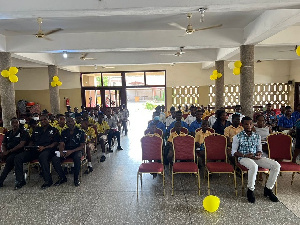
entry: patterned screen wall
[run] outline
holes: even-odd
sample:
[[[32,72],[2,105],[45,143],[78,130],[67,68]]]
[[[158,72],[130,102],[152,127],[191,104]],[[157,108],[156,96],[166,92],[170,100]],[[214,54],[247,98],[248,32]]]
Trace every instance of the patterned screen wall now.
[[[269,84],[255,84],[254,95],[254,106],[263,106],[268,103],[272,104],[274,108],[280,108],[281,105],[289,105],[289,94],[291,90],[291,85],[284,83],[271,83]],[[197,106],[199,105],[198,103],[201,96],[199,94],[199,86],[182,86],[178,87],[173,87],[172,89],[173,105],[189,105],[193,104]],[[240,89],[239,85],[225,85],[224,92],[224,96],[225,100],[224,102],[224,106],[228,107],[240,104]],[[211,85],[209,88],[209,93],[208,93],[210,104],[211,106],[215,106],[215,85]]]

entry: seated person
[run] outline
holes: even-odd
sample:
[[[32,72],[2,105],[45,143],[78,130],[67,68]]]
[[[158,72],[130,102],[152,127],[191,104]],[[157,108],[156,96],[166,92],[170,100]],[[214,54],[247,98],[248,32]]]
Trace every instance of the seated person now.
[[[208,129],[208,121],[203,119],[201,129],[195,135],[195,147],[196,151],[199,151],[201,159],[202,164],[204,167],[205,163],[205,152],[204,139],[208,136],[212,135],[212,134]]]
[[[50,172],[50,166],[49,162],[51,158],[55,155],[55,150],[57,146],[59,139],[59,134],[56,128],[50,127],[48,118],[45,114],[40,117],[41,127],[36,127],[33,132],[29,146],[33,146],[35,148],[28,150],[26,150],[16,156],[14,161],[15,165],[15,169],[16,181],[15,189],[19,189],[23,187],[26,183],[24,178],[23,167],[23,163],[29,162],[38,159],[42,170],[43,178],[45,183],[40,187],[43,189],[50,187],[53,183],[52,178]]]
[[[86,118],[82,120],[81,125],[81,129],[85,132],[86,138],[85,142],[86,144],[86,151],[88,163],[88,167],[86,171],[85,170],[85,174],[87,174],[93,171],[91,159],[91,151],[94,151],[96,148],[95,143],[96,138],[96,134],[94,129],[95,128],[89,127],[89,123],[88,118]]]
[[[15,156],[24,151],[24,147],[28,140],[29,140],[29,136],[27,132],[19,128],[19,120],[15,117],[11,119],[10,123],[12,127],[12,130],[11,130],[6,133],[2,143],[2,152],[0,152],[0,159],[2,159],[6,163],[4,168],[0,177],[0,187],[3,187],[3,183],[9,173],[14,167],[14,162]]]
[[[85,145],[85,133],[77,127],[75,127],[75,122],[73,118],[69,117],[67,119],[67,124],[68,128],[66,130],[62,131],[61,138],[59,145],[60,157],[65,159],[70,158],[72,158],[74,163],[74,184],[76,187],[80,185],[79,178],[80,169],[81,165],[81,157],[82,157]],[[60,185],[62,183],[66,182],[66,179],[62,178],[65,176],[63,170],[60,170],[56,172],[58,172],[60,179],[56,184],[56,185]],[[54,157],[52,160],[53,165],[58,164],[57,157]]]
[[[266,111],[263,111],[263,114],[266,120],[266,124],[272,127],[272,130],[275,130],[277,126],[277,122],[278,123],[276,115],[272,108],[272,106],[269,102],[267,105],[266,103]]]
[[[248,186],[247,197],[249,202],[254,204],[255,200],[254,192],[255,186],[255,182],[258,170],[258,167],[266,168],[270,170],[270,174],[264,189],[264,195],[269,197],[272,202],[278,202],[277,197],[273,194],[272,189],[274,186],[278,175],[280,171],[280,164],[274,160],[267,158],[262,157],[262,153],[261,140],[260,136],[256,133],[252,131],[253,126],[252,119],[246,115],[242,120],[243,131],[233,137],[232,150],[232,156],[238,157],[239,163],[247,168],[248,168],[248,181],[247,188]]]
[[[167,129],[170,125],[170,124],[174,122],[175,120],[176,122],[176,114],[175,107],[172,106],[170,109],[170,113],[171,115],[166,118],[166,124],[165,122]]]
[[[200,128],[202,125],[202,120],[203,112],[201,110],[197,110],[199,111],[196,111],[196,120],[191,123],[189,127],[189,131],[191,135],[195,137],[195,133],[196,129]]]
[[[294,117],[296,121],[299,119],[300,119],[300,103],[299,103],[296,108],[296,110],[292,113],[292,117]]]
[[[104,116],[102,112],[100,112],[98,116],[98,122],[96,124],[97,128],[98,138],[102,151],[102,155],[100,159],[100,163],[101,162],[105,161],[106,158],[104,154],[105,154],[105,144],[107,140],[107,135],[110,129],[110,128],[106,121],[103,120]],[[109,152],[113,152],[110,148],[108,151]]]
[[[240,115],[238,114],[233,114],[232,117],[232,125],[229,126],[224,129],[224,135],[227,139],[227,146],[231,148],[233,139],[233,135],[234,136],[244,130],[242,126],[240,126]]]
[[[232,121],[232,117],[235,113],[236,114],[240,115],[240,120],[245,116],[241,114],[241,109],[242,109],[241,105],[236,105],[234,108],[234,113],[229,116],[227,120],[231,123],[233,123]]]
[[[64,115],[63,114],[59,114],[57,115],[58,121],[55,125],[54,127],[58,130],[60,135],[61,135],[62,131],[68,128],[66,124],[66,120]]]
[[[159,116],[155,116],[152,121],[148,124],[148,129],[153,122],[155,124],[157,128],[161,129],[163,132],[164,135],[166,133],[166,129],[164,124],[163,123],[159,121]]]
[[[280,118],[278,122],[279,131],[283,131],[287,133],[287,134],[291,134],[293,132],[293,128],[296,122],[295,118],[293,117],[292,116],[292,110],[290,106],[286,106],[286,110],[285,115]]]
[[[257,123],[253,130],[254,131],[258,134],[260,135],[262,144],[262,149],[264,152],[268,152],[268,148],[266,140],[267,136],[272,133],[272,129],[271,127],[266,125],[266,123],[265,119],[263,115],[258,115],[256,118]]]
[[[155,123],[150,123],[149,126],[150,127],[146,129],[144,133],[145,136],[152,136],[155,135],[153,136],[163,137],[157,132],[157,128]]]
[[[112,141],[113,136],[116,136],[117,138],[118,143],[117,150],[123,150],[123,149],[120,144],[120,131],[118,131],[117,122],[118,122],[116,118],[115,117],[111,115],[111,109],[108,109],[107,112],[107,117],[106,122],[107,120],[108,125],[110,128],[108,132],[108,137],[109,151],[113,151],[111,147]]]
[[[226,127],[230,126],[232,124],[228,121],[227,120],[227,114],[224,109],[223,111],[222,109],[216,112],[216,119],[217,117],[216,121],[212,127],[215,131],[215,133],[217,133],[223,135],[224,135],[224,131]]]
[[[196,113],[197,109],[193,104],[190,108],[190,113],[185,120],[185,121],[188,125],[188,126],[192,125],[190,124],[196,120]]]
[[[170,134],[171,129],[174,127],[176,122],[180,122],[181,123],[181,127],[184,127],[188,129],[188,124],[186,122],[182,121],[182,112],[180,111],[176,111],[175,117],[176,119],[176,121],[172,122],[168,128],[167,131],[167,135]]]
[[[33,131],[38,125],[37,121],[32,119],[31,118],[28,124],[28,130],[27,128],[30,138],[32,135]]]
[[[82,115],[79,113],[74,113],[75,117],[75,123],[76,121],[75,126],[80,129],[81,127]]]
[[[294,153],[293,157],[292,162],[296,163],[297,158],[300,152],[300,120],[297,120],[296,124],[295,122],[296,134],[296,141]]]

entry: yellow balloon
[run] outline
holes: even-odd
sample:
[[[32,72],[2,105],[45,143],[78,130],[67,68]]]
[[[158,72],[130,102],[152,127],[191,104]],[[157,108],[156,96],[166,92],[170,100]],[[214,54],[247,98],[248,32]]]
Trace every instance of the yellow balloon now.
[[[213,75],[210,75],[210,80],[214,80],[213,77]]]
[[[215,69],[213,72],[213,75],[217,75],[218,73],[217,69],[216,71]]]
[[[59,77],[58,76],[54,76],[53,79],[53,81],[57,82],[58,80],[59,82]]]
[[[7,70],[3,70],[1,73],[2,76],[5,77],[9,77],[10,76],[10,72]]]
[[[15,75],[18,73],[18,68],[16,67],[10,67],[9,70],[10,74]]]
[[[10,74],[9,79],[12,83],[14,83],[18,82],[18,77],[15,75],[11,75]]]
[[[233,71],[234,76],[235,75],[239,75],[240,73],[240,68],[234,68]]]
[[[56,86],[56,82],[52,81],[51,84],[52,87],[55,87]]]
[[[242,62],[239,60],[235,62],[234,65],[235,67],[240,68],[242,66]]]
[[[203,206],[206,211],[210,212],[214,212],[218,210],[220,203],[220,199],[216,196],[210,195],[206,197],[205,197],[203,201]]]
[[[213,74],[212,76],[215,81],[218,77],[217,74]]]
[[[300,55],[300,46],[298,46],[296,50],[296,53],[299,57]]]
[[[56,82],[57,86],[61,86],[62,84],[62,82],[60,81],[58,81]]]
[[[222,77],[222,73],[218,73],[217,76],[217,78],[221,78]]]

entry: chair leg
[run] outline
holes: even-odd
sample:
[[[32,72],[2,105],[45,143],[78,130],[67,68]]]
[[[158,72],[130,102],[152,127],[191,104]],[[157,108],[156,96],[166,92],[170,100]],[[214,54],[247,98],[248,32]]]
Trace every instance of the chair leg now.
[[[207,177],[208,183],[208,195],[210,195],[210,179],[209,181],[210,175],[208,169],[207,171],[207,175],[208,179]]]
[[[197,174],[198,180],[198,194],[200,197],[200,174],[199,169]]]
[[[164,170],[162,176],[163,174],[163,194],[165,197],[165,175]]]
[[[292,175],[291,186],[293,184],[294,176],[295,176],[295,172],[293,172]]]
[[[242,188],[242,196],[244,193],[244,174],[242,170],[241,169],[241,174]]]
[[[174,194],[174,175],[172,170],[172,197]]]
[[[139,172],[137,172],[137,198],[138,196],[138,186],[139,176]]]
[[[277,195],[277,181],[276,179],[275,186],[275,195]]]
[[[237,197],[237,190],[236,179],[236,175],[235,170],[233,174],[234,176],[234,182],[235,194]]]
[[[140,173],[140,177],[141,187],[142,189],[142,173]]]
[[[30,171],[30,166],[31,166],[29,162],[28,165],[28,174],[27,177],[29,182],[30,180],[30,174],[31,176]]]

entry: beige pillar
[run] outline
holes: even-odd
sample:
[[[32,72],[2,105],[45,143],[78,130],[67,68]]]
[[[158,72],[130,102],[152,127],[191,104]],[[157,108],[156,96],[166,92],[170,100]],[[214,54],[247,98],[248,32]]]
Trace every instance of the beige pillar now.
[[[14,117],[16,117],[16,111],[15,96],[14,83],[10,82],[8,78],[2,77],[0,74],[0,88],[1,104],[2,112],[3,126],[10,129],[10,119]],[[7,69],[8,70],[11,65],[11,54],[7,52],[0,52],[0,72],[3,70]]]
[[[254,45],[242,45],[240,48],[240,56],[242,64],[241,72],[240,77],[240,100],[242,108],[242,114],[246,116],[250,116],[252,119],[253,113],[253,105],[254,83]]]
[[[216,90],[216,101],[215,110],[220,109],[222,107],[224,107],[224,61],[216,61],[216,71],[217,69],[218,73],[222,73],[222,77],[215,80]]]
[[[58,70],[57,66],[51,65],[48,66],[49,85],[50,100],[51,112],[51,113],[55,115],[56,115],[60,113],[60,101],[59,92],[59,88],[58,86],[54,87],[51,86],[51,82],[53,81],[53,77],[56,76],[58,76]]]

